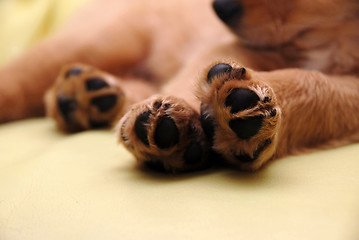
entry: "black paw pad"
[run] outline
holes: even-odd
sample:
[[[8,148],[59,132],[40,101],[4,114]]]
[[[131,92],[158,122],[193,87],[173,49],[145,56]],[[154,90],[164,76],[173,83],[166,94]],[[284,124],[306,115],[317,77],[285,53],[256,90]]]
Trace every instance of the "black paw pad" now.
[[[144,167],[150,170],[158,172],[166,172],[166,168],[165,168],[163,163],[159,160],[149,160],[144,162]]]
[[[214,125],[214,118],[205,113],[205,110],[202,103],[201,108],[201,113],[200,117],[201,125],[206,136],[211,146],[213,145],[215,130]]]
[[[82,72],[83,71],[79,68],[75,68],[77,67],[73,68],[66,72],[65,77],[66,79],[71,77],[72,76],[77,76],[81,74]]]
[[[227,107],[231,107],[231,113],[233,114],[253,107],[258,103],[259,99],[258,95],[254,92],[248,89],[236,88],[231,91],[231,92],[226,99],[225,104]]]
[[[270,116],[273,117],[277,115],[277,111],[278,110],[274,109],[270,112]]]
[[[230,65],[221,63],[222,64],[217,64],[210,69],[207,75],[207,82],[210,83],[212,82],[214,76],[221,74],[229,74],[231,72],[232,68]]]
[[[99,110],[101,112],[106,112],[113,108],[116,105],[117,101],[117,95],[104,95],[106,96],[102,96],[94,98],[91,100],[91,104],[96,106]]]
[[[202,155],[202,149],[201,145],[197,142],[192,142],[187,148],[187,149],[184,154],[184,157],[183,155],[186,164],[192,165],[197,163],[201,161]]]
[[[90,120],[89,122],[90,128],[95,129],[105,128],[109,126],[109,123],[106,121],[98,121]]]
[[[229,123],[230,128],[233,130],[240,139],[248,139],[257,134],[260,129],[262,126],[263,118],[265,117],[261,116],[254,116],[256,117],[251,117],[244,119],[240,119],[240,118],[232,120]]]
[[[150,119],[149,118],[151,113],[148,111],[139,115],[136,120],[135,123],[134,128],[135,126],[135,132],[136,136],[140,139],[141,142],[148,146],[149,144],[148,136],[148,132],[146,124],[148,123]]]
[[[255,161],[257,159],[253,157],[253,158],[251,157],[247,154],[241,154],[239,155],[234,156],[241,162],[246,163],[251,163]]]
[[[87,92],[88,91],[95,91],[104,88],[109,87],[109,86],[103,79],[99,78],[89,78],[91,79],[87,79],[86,83],[85,83]]]
[[[155,130],[154,137],[155,144],[160,148],[164,149],[169,148],[177,144],[179,140],[179,132],[177,127],[174,121],[171,117],[167,116],[163,116],[163,117],[159,119]]]
[[[68,122],[70,121],[70,115],[77,107],[77,101],[74,99],[68,98],[63,96],[59,96],[57,100],[57,106],[61,114],[67,123]]]

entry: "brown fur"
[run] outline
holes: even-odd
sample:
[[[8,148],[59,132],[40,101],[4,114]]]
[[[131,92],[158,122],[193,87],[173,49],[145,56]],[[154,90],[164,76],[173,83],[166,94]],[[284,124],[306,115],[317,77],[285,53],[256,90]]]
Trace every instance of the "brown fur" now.
[[[123,82],[120,86],[129,98],[136,97],[131,103],[143,100],[153,93],[182,98],[198,112],[201,101],[207,102],[216,114],[220,127],[216,136],[214,148],[228,156],[238,151],[250,154],[268,137],[274,137],[269,147],[249,166],[236,163],[228,157],[229,161],[244,169],[256,170],[269,160],[313,148],[333,147],[359,140],[359,78],[359,31],[359,2],[355,0],[329,0],[325,1],[293,0],[237,0],[243,7],[243,17],[228,25],[235,34],[229,31],[217,18],[211,8],[211,0],[156,1],[140,0],[129,1],[103,0],[94,2],[77,14],[62,31],[46,40],[0,70],[0,121],[3,122],[41,114],[43,110],[42,99],[46,89],[50,87],[63,65],[73,62],[89,64],[118,76]],[[272,98],[271,107],[278,109],[277,120],[266,119],[267,128],[262,128],[258,136],[247,142],[237,142],[226,135],[231,130],[225,127],[230,117],[218,102],[224,101],[228,92],[220,90],[216,101],[211,100],[217,85],[226,80],[220,77],[208,88],[201,84],[213,62],[229,62],[235,68],[242,66],[248,67],[246,80],[236,77],[225,86],[231,89],[243,86],[256,92],[261,99],[268,90]],[[199,87],[199,100],[193,92],[199,78]],[[122,112],[131,109],[128,103]],[[130,82],[133,78],[145,81]],[[247,118],[251,113],[242,112]],[[140,86],[139,90],[132,91],[136,86]],[[261,109],[261,114],[270,114]]]

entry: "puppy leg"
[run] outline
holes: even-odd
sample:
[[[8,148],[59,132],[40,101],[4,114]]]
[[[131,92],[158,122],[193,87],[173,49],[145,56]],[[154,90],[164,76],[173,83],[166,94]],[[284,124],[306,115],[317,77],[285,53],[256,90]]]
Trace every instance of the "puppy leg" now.
[[[357,103],[359,99],[359,79],[352,77],[327,76],[320,73],[293,69],[281,70],[269,72],[256,72],[235,63],[231,62],[212,65],[199,80],[199,98],[201,102],[201,117],[203,128],[214,150],[224,156],[227,161],[243,170],[257,170],[270,160],[310,149],[338,146],[359,140],[359,107]]]
[[[77,14],[62,30],[35,46],[17,59],[9,63],[0,70],[0,123],[21,118],[40,115],[44,113],[43,97],[46,90],[51,86],[63,65],[75,62],[82,62],[117,74],[131,70],[133,66],[142,60],[147,52],[150,34],[148,34],[149,28],[145,8],[139,6],[139,2],[131,1],[124,1],[104,0],[91,3]],[[142,21],[138,21],[138,18],[133,16],[141,16]]]

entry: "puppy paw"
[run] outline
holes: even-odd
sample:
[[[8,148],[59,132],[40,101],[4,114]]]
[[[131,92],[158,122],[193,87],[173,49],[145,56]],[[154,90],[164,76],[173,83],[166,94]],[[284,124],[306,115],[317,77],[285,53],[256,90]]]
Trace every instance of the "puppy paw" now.
[[[201,126],[199,114],[192,109],[186,102],[181,99],[173,97],[155,96],[136,105],[122,118],[117,126],[118,132],[119,140],[136,158],[140,166],[144,166],[154,170],[174,173],[179,172],[203,169],[208,166],[206,138]]]
[[[281,117],[281,111],[278,105],[275,94],[269,86],[255,76],[255,72],[232,63],[228,64],[220,63],[209,68],[208,73],[200,82],[198,96],[202,102],[201,107],[201,120],[202,126],[213,150],[223,156],[227,161],[243,170],[257,170],[264,164],[274,156],[277,140],[277,133]]]
[[[55,83],[50,90],[46,93],[45,100],[47,115],[54,119],[61,130],[68,132],[72,132],[95,128],[108,127],[113,122],[123,106],[125,99],[124,93],[118,83],[118,78],[98,70],[92,67],[81,64],[74,64],[63,67]]]

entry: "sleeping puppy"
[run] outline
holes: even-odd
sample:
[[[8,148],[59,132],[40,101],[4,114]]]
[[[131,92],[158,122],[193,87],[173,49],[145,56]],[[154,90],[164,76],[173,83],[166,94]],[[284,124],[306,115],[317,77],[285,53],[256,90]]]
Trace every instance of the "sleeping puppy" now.
[[[200,169],[209,165],[213,159],[221,159],[243,170],[253,171],[259,169],[271,160],[312,149],[335,147],[359,140],[359,31],[359,2],[355,0],[292,0],[214,0],[153,1],[141,0],[129,1],[103,0],[94,2],[76,15],[62,31],[46,40],[0,71],[0,80],[9,83],[0,85],[1,122],[37,115],[43,112],[42,97],[51,84],[45,98],[47,113],[56,120],[58,126],[62,131],[72,132],[116,124],[119,141],[135,156],[139,165],[171,172],[177,172]]]

